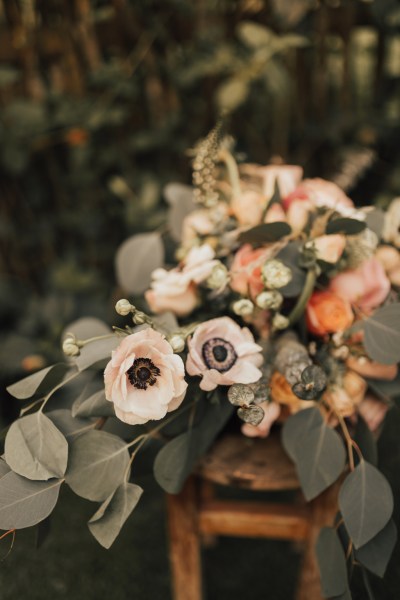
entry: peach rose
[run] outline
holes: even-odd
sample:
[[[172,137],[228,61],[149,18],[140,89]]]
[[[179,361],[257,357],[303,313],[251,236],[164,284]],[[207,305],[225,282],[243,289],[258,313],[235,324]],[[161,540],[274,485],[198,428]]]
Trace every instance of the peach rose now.
[[[183,400],[186,392],[187,384],[184,378],[184,365],[181,357],[173,353],[172,347],[158,331],[148,328],[127,336],[112,353],[112,357],[104,372],[105,392],[107,401],[113,402],[116,415],[120,420],[132,425],[143,424],[149,421],[162,419],[167,413],[178,408]]]
[[[375,258],[370,258],[355,269],[345,271],[340,273],[331,280],[329,288],[332,292],[351,303],[368,312],[380,305],[386,298],[390,290],[390,282],[380,262]]]
[[[324,335],[328,333],[335,333],[344,330],[350,326],[353,321],[353,314],[350,303],[344,299],[330,291],[317,291],[312,294],[306,308],[306,314],[307,326],[310,332],[318,336]]]
[[[153,280],[151,284],[151,289],[145,292],[145,298],[149,305],[152,312],[156,314],[168,311],[171,311],[178,316],[186,316],[192,312],[197,305],[198,301],[197,289],[196,285],[206,280],[210,275],[214,266],[219,262],[214,259],[215,253],[211,246],[205,244],[199,247],[195,247],[191,249],[180,267],[168,271],[164,269],[156,269],[152,275]]]
[[[248,423],[244,423],[241,427],[241,432],[248,437],[255,437],[266,438],[269,434],[271,428],[273,424],[278,418],[280,414],[281,410],[280,405],[274,402],[263,402],[258,405],[264,410],[264,416],[261,422],[256,426],[252,425]]]
[[[270,253],[269,249],[265,248],[254,249],[250,244],[244,244],[235,255],[230,271],[231,276],[230,287],[239,294],[246,295],[250,294],[253,297],[257,296],[264,288],[264,285],[261,274],[261,267],[269,257]]]
[[[329,263],[336,263],[342,255],[346,244],[346,237],[342,234],[333,234],[331,235],[323,235],[318,237],[313,240],[313,244],[316,251],[317,258]]]
[[[265,207],[267,200],[265,196],[254,190],[245,190],[240,196],[234,197],[231,203],[231,209],[233,214],[241,225],[251,227],[259,224],[262,220],[263,211]]]
[[[222,317],[203,322],[196,330],[193,336],[188,341],[189,354],[187,358],[186,367],[188,374],[193,376],[198,375],[202,377],[200,388],[207,391],[213,390],[219,385],[231,385],[235,383],[256,383],[262,374],[258,367],[263,363],[262,348],[254,342],[254,338],[249,329],[241,327],[229,317]]]
[[[301,180],[303,175],[303,170],[300,166],[294,165],[269,165],[258,168],[258,174],[263,178],[263,193],[268,199],[273,196],[275,189],[275,183],[277,182],[281,198],[283,198],[290,194],[297,186]]]
[[[354,208],[354,204],[341,188],[334,183],[320,178],[316,178],[312,179],[304,179],[299,187],[299,193],[307,196],[307,199],[311,201],[314,206],[322,206],[335,209],[341,212],[341,209],[350,209]]]
[[[272,376],[270,381],[271,397],[274,402],[279,404],[286,405],[290,408],[290,412],[296,412],[301,400],[296,396],[292,390],[291,386],[287,380],[282,373],[275,371]],[[308,403],[309,407],[312,404]]]
[[[308,222],[309,216],[313,209],[313,205],[306,199],[295,199],[288,204],[287,203],[287,208],[286,219],[291,228],[294,233],[299,233],[304,229]]]
[[[398,369],[397,364],[387,365],[366,359],[360,360],[354,357],[349,357],[346,362],[348,367],[360,375],[365,377],[391,381],[397,377]]]

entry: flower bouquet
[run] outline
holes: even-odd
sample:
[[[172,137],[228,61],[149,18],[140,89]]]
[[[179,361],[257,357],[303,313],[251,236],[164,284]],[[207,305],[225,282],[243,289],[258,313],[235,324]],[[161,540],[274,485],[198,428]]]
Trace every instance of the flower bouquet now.
[[[349,599],[348,569],[357,563],[382,577],[396,541],[396,528],[392,521],[393,499],[389,484],[377,467],[375,437],[393,396],[398,392],[397,363],[400,359],[400,262],[399,243],[400,198],[385,211],[370,207],[356,209],[350,199],[335,184],[319,179],[304,179],[300,166],[237,164],[228,141],[213,131],[196,149],[193,164],[194,188],[172,183],[164,191],[169,205],[168,234],[145,233],[127,240],[118,251],[116,261],[119,283],[135,300],[118,300],[116,313],[125,318],[125,326],[111,329],[95,320],[81,320],[71,325],[62,342],[66,361],[48,367],[8,387],[11,394],[24,402],[20,417],[8,428],[0,470],[0,528],[10,532],[39,523],[48,517],[56,505],[61,486],[66,483],[77,495],[100,504],[87,525],[96,539],[108,549],[143,494],[130,470],[148,441],[162,442],[154,463],[154,477],[168,493],[178,493],[192,469],[230,419],[235,418],[245,436],[266,437],[275,421],[282,423],[282,443],[296,466],[305,498],[309,501],[340,479],[338,522],[323,530],[316,546],[325,595]],[[53,403],[60,389],[74,385],[78,391],[72,406],[57,409]],[[117,420],[126,424],[122,434],[110,432],[109,425]]]

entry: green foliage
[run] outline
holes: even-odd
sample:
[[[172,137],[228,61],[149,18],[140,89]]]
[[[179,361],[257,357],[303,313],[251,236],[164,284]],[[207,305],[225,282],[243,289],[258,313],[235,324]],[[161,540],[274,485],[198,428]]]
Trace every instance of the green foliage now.
[[[326,228],[326,234],[333,234],[342,233],[348,235],[355,235],[361,233],[366,227],[366,223],[355,219],[348,218],[342,217],[344,218],[335,218],[329,221]]]
[[[34,396],[40,396],[51,390],[55,385],[62,381],[70,366],[61,362],[41,370],[13,384],[7,388],[8,392],[17,399],[24,400],[31,398]]]
[[[379,533],[368,542],[355,551],[355,558],[370,571],[379,577],[383,577],[395,546],[397,539],[397,529],[394,522],[391,518],[386,526],[378,532]]]
[[[344,552],[335,529],[330,527],[323,527],[318,537],[316,545],[316,552],[321,579],[322,591],[324,597],[328,598],[340,596],[348,591],[348,584],[346,560]]]
[[[32,480],[47,480],[51,478],[62,478],[66,471],[68,458],[68,447],[66,439],[49,418],[40,411],[33,414],[20,418],[12,424],[7,434],[5,442],[5,459],[10,468],[16,473]]]
[[[395,303],[383,307],[377,310],[368,318],[363,321],[364,337],[364,344],[367,354],[374,360],[384,364],[392,364],[400,361],[400,303]]]
[[[8,530],[11,529],[20,529],[35,525],[46,518],[52,511],[57,501],[62,480],[36,481],[31,481],[11,471],[0,479],[0,529]]]
[[[375,467],[363,459],[357,466],[346,478],[341,488],[339,496],[339,506],[347,529],[356,549],[366,544],[373,538],[386,526],[392,515],[393,509],[393,497],[391,489],[386,479]]]
[[[108,550],[118,535],[125,522],[136,506],[143,492],[142,488],[134,483],[123,482],[115,491],[100,507],[89,521],[88,524],[90,531],[100,544]]]
[[[72,417],[104,417],[115,416],[115,412],[112,403],[106,400],[104,389],[96,392],[85,399],[79,397],[72,407]]]
[[[154,270],[164,265],[164,249],[161,236],[156,233],[140,234],[133,236],[125,241],[120,247],[117,252],[115,260],[116,268],[116,274],[119,285],[126,291],[132,294],[140,294],[150,287],[151,275]]]
[[[248,230],[243,232],[239,236],[240,243],[250,243],[256,245],[260,245],[265,243],[277,241],[290,234],[291,230],[290,226],[284,222],[273,222],[275,223],[270,223],[258,225]]]
[[[65,480],[74,492],[81,496],[90,500],[99,501],[106,500],[123,481],[129,462],[129,455],[126,444],[117,436],[101,431],[88,431],[72,440],[70,447],[70,455]]]

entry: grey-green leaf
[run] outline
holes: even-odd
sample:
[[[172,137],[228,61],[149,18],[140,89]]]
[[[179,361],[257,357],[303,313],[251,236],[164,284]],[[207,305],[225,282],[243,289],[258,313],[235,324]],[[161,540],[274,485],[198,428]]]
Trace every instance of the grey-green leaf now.
[[[94,420],[92,419],[77,418],[73,416],[70,410],[66,409],[57,409],[52,411],[47,412],[46,415],[62,433],[66,438],[67,440],[86,431],[91,427],[93,427]]]
[[[54,477],[62,478],[66,470],[68,458],[68,445],[64,436],[47,416],[40,411],[20,418],[11,425],[5,440],[5,459],[10,468],[20,475],[33,480],[47,480]]]
[[[267,47],[276,36],[272,30],[260,24],[250,21],[241,21],[237,28],[237,33],[242,42],[247,46],[251,48]]]
[[[0,529],[7,530],[15,528],[20,529],[35,525],[47,517],[52,511],[57,501],[62,480],[53,480],[45,482],[28,480],[11,471],[0,479]]]
[[[86,399],[75,402],[72,408],[72,417],[92,417],[94,416],[101,417],[115,416],[115,412],[112,403],[106,400],[104,390],[100,390]]]
[[[362,460],[353,471],[346,477],[339,494],[339,504],[345,525],[356,549],[367,543],[373,538],[385,527],[392,515],[393,509],[393,495],[389,484],[385,478],[375,467],[364,460]]]
[[[364,346],[369,356],[374,360],[384,364],[392,364],[400,361],[400,303],[395,303],[383,307],[374,312],[374,314],[364,321]]]
[[[310,433],[313,429],[321,427],[323,423],[323,419],[319,410],[316,406],[300,411],[288,418],[285,423],[282,430],[282,443],[288,455],[295,461],[297,454],[300,441]]]
[[[179,183],[168,183],[164,189],[164,195],[170,207],[168,213],[168,224],[170,233],[174,240],[179,242],[181,239],[183,222],[186,216],[194,210],[195,206],[193,195],[193,189],[189,186]]]
[[[103,501],[110,496],[119,485],[123,482],[125,473],[129,462],[129,454],[125,443],[117,436],[101,431],[93,430],[76,437],[71,443],[68,467],[65,478],[67,483],[75,493],[87,499],[97,501]]]
[[[96,368],[106,364],[111,358],[112,351],[118,346],[121,340],[117,335],[113,335],[112,337],[98,340],[89,343],[82,348],[79,356],[73,359],[80,371],[90,368]]]
[[[89,521],[88,526],[92,534],[101,545],[106,549],[110,548],[120,531],[125,522],[136,506],[143,492],[142,488],[135,484],[123,482],[115,491],[99,508]]]
[[[70,333],[74,334],[77,339],[83,340],[94,337],[110,334],[112,332],[110,328],[106,323],[99,319],[94,317],[85,317],[78,319],[66,326],[62,336],[63,340]]]
[[[196,462],[208,449],[219,432],[224,426],[232,414],[234,407],[228,402],[209,404],[204,417],[197,426],[176,437],[161,449],[154,462],[154,474],[157,481],[164,490],[171,494],[175,494],[180,492],[186,479]]]
[[[323,423],[319,428],[315,428],[299,441],[295,453],[295,460],[297,471],[305,498],[309,501],[317,496],[328,487],[336,481],[343,471],[346,459],[346,453],[342,440],[336,431]]]
[[[372,539],[366,544],[355,551],[355,558],[370,571],[380,577],[384,576],[388,563],[390,559],[397,540],[397,529],[394,522],[391,518],[386,526]]]
[[[326,234],[330,234],[343,233],[349,235],[355,235],[362,232],[366,227],[366,222],[355,219],[344,217],[339,218],[335,218],[328,222],[326,229]]]
[[[321,579],[322,593],[324,597],[329,598],[339,596],[345,593],[348,588],[348,581],[345,555],[336,531],[333,527],[325,527],[321,529],[316,545],[316,553]]]
[[[260,244],[277,241],[290,234],[292,230],[288,224],[284,222],[274,222],[272,223],[262,224],[254,227],[243,232],[239,235],[239,240],[243,243]]]
[[[11,395],[18,399],[23,400],[28,399],[36,395],[39,396],[44,395],[59,383],[60,383],[70,367],[67,363],[57,363],[39,371],[9,386],[7,390]]]
[[[116,274],[118,283],[123,289],[132,294],[142,294],[150,285],[152,272],[156,269],[163,266],[164,260],[164,249],[161,237],[158,233],[145,233],[133,236],[129,238],[119,247],[116,257]]]
[[[367,424],[363,418],[359,414],[354,434],[354,440],[357,444],[361,451],[361,453],[364,459],[375,466],[377,466],[378,462],[378,457],[377,444],[373,435]]]

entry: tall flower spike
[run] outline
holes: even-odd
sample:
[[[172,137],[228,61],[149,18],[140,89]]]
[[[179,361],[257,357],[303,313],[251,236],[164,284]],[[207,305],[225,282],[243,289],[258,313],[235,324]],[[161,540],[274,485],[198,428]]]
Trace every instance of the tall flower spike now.
[[[216,185],[215,171],[218,158],[218,153],[221,141],[222,121],[220,120],[204,139],[200,141],[195,150],[196,154],[193,163],[193,172],[194,196],[197,203],[202,204],[207,207],[214,206],[218,200],[218,195],[215,189]]]

